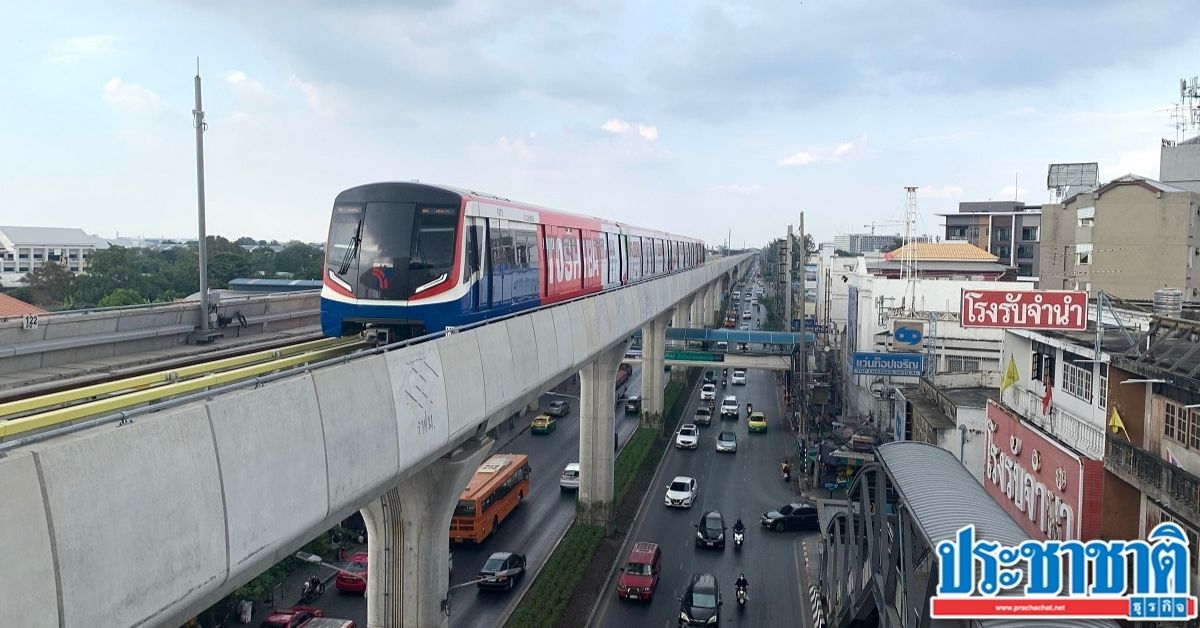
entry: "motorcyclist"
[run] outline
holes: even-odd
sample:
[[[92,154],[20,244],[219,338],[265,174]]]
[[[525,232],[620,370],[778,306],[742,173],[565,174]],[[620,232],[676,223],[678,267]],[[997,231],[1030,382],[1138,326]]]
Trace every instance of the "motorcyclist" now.
[[[741,518],[738,517],[735,524],[733,528],[735,532],[744,532],[745,528]]]
[[[744,573],[740,573],[739,576],[735,582],[735,590],[739,591],[744,590],[748,591],[748,581]]]

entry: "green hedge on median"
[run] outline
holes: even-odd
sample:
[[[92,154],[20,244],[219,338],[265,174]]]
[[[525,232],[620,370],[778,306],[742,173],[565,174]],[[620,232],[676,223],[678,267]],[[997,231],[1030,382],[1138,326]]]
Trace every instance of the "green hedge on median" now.
[[[556,625],[573,593],[583,576],[604,535],[604,528],[574,523],[545,565],[506,625],[509,628],[551,628]]]
[[[506,628],[551,628],[559,622],[576,588],[585,574],[604,535],[604,528],[573,523],[523,598],[515,612],[506,624]],[[656,449],[657,434],[655,430],[639,426],[614,462],[614,506],[621,504],[643,466],[652,462],[647,459]],[[664,399],[665,415],[669,415],[671,409],[685,387],[684,382],[672,381],[666,387]]]

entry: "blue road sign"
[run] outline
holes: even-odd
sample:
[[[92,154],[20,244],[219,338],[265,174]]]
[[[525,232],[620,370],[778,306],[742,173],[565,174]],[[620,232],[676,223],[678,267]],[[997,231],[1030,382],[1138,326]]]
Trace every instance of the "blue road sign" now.
[[[912,353],[890,353],[854,352],[851,361],[851,373],[858,375],[915,376],[919,376],[923,373],[924,361],[924,355]]]
[[[796,331],[796,332],[800,331],[802,327],[802,323],[800,319],[792,319],[791,323],[791,327],[792,331]]]

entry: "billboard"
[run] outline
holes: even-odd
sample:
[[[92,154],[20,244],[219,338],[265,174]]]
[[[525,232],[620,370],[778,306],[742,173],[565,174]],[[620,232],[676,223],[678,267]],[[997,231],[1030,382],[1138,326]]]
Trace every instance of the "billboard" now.
[[[906,440],[907,434],[906,426],[907,424],[907,408],[908,402],[901,389],[895,388],[893,391],[893,420],[894,440],[899,441]]]
[[[1082,457],[1034,427],[1021,421],[1014,413],[989,398],[987,408],[987,430],[985,468],[983,482],[985,489],[1025,530],[1035,540],[1090,540],[1099,537],[1104,470],[1103,462]]]
[[[1032,290],[1028,291],[963,289],[961,294],[960,319],[963,328],[973,328],[1086,330],[1088,321],[1088,302],[1087,293],[1083,291],[1053,290]]]
[[[921,352],[925,337],[925,322],[920,320],[906,320],[894,319],[892,332],[892,351],[901,352]]]
[[[855,352],[852,357],[851,364],[851,373],[858,375],[915,376],[922,375],[924,368],[924,355],[912,353],[893,353]]]

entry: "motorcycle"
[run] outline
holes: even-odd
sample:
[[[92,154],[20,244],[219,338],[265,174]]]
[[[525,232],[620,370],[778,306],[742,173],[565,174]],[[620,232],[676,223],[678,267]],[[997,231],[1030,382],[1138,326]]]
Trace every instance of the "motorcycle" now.
[[[736,594],[737,602],[740,610],[746,603],[748,599],[748,595],[746,587],[737,587]]]
[[[753,410],[752,403],[747,402],[749,403],[746,404],[747,414],[748,418],[753,412]]]
[[[785,466],[782,471],[782,477],[784,482],[789,482],[790,480],[791,471],[790,466]]]
[[[740,550],[744,542],[744,531],[734,530],[733,537],[735,545],[735,549]]]
[[[723,378],[721,381],[721,385],[722,389],[725,389],[727,386],[727,379]]]
[[[303,583],[301,593],[301,602],[307,603],[313,601],[319,597],[324,593],[325,585],[318,576],[314,575]]]

